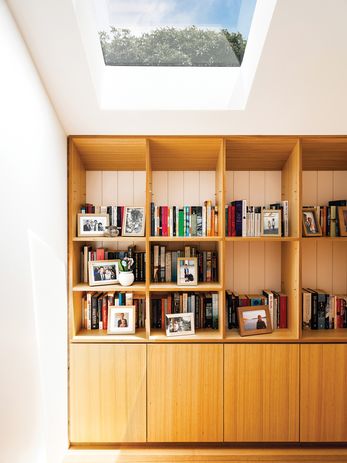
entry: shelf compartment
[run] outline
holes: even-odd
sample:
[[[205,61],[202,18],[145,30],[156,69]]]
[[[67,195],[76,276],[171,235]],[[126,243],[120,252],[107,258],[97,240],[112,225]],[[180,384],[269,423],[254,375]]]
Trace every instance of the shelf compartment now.
[[[146,290],[146,283],[135,283],[130,286],[112,285],[108,285],[90,286],[85,283],[79,283],[73,287],[73,292],[81,292],[86,291],[91,292],[95,291],[102,292],[108,292],[112,291],[125,292],[139,292],[144,293]]]
[[[302,333],[300,341],[305,342],[317,342],[321,343],[328,342],[347,342],[347,328],[339,328],[341,329],[317,330],[311,330],[307,329],[302,331]]]
[[[298,336],[291,330],[287,329],[276,329],[271,333],[252,336],[245,336],[241,337],[237,329],[230,330],[226,330],[226,333],[224,341],[226,342],[247,343],[251,343],[274,342],[287,342],[294,341],[298,340]]]
[[[122,335],[108,335],[106,330],[91,330],[83,329],[78,332],[72,339],[72,343],[115,343],[138,342],[145,342],[147,339],[146,334],[146,330],[143,328],[136,329],[136,334]]]

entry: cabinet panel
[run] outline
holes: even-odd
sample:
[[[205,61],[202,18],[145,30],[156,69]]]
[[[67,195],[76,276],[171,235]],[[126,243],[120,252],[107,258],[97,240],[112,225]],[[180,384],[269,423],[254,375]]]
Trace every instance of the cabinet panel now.
[[[74,443],[139,442],[144,442],[146,438],[146,345],[111,345],[75,344],[70,346],[70,441]]]
[[[224,440],[238,442],[293,442],[299,440],[299,347],[295,345],[273,345],[269,344],[259,345],[226,345],[224,352]]]
[[[347,407],[346,402],[347,380],[347,344],[323,344],[301,345],[301,384],[300,405],[301,409],[300,418],[300,439],[304,442],[340,442],[347,441]]]
[[[223,409],[223,345],[190,344],[180,345],[168,344],[164,345],[148,345],[148,442],[212,442],[223,441]]]

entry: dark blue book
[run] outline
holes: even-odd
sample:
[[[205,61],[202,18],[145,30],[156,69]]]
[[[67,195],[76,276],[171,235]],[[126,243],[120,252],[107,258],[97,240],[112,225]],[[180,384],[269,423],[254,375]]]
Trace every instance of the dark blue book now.
[[[239,201],[234,201],[230,204],[234,206],[235,206],[235,224],[236,236],[242,236],[242,225],[243,221],[242,210],[242,204],[243,206],[242,200],[237,200]]]

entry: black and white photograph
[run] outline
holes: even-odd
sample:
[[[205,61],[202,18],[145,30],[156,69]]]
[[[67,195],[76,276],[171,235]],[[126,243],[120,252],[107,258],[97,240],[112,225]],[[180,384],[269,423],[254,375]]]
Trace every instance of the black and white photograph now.
[[[177,284],[184,286],[193,286],[198,284],[197,267],[197,258],[177,258]]]
[[[135,334],[135,305],[130,306],[110,306],[108,312],[108,334]]]
[[[195,334],[194,321],[194,313],[181,313],[179,314],[166,314],[165,320],[166,326],[166,335],[169,337],[189,335]]]
[[[109,225],[109,214],[78,214],[78,237],[85,236],[104,236],[106,230]]]
[[[262,212],[262,236],[281,236],[281,210],[269,209],[264,209]]]
[[[272,332],[271,321],[268,305],[264,306],[247,306],[238,308],[238,312],[240,335],[242,336],[258,334],[270,333]]]
[[[104,285],[117,284],[118,280],[119,269],[118,264],[119,260],[106,260],[102,261],[89,261],[89,285],[92,286]]]
[[[145,232],[145,207],[124,207],[123,226],[123,236],[144,236]]]
[[[316,210],[313,208],[304,208],[302,212],[302,214],[303,236],[307,237],[314,236],[321,236],[322,234],[321,228],[317,217]]]

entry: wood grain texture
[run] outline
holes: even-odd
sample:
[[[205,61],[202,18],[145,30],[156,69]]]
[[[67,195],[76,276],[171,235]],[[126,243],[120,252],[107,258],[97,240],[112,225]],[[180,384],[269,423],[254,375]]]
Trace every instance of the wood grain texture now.
[[[303,170],[347,170],[347,137],[320,137],[316,136],[314,137],[302,137],[303,161]]]
[[[282,191],[281,198],[283,200],[288,200],[289,206],[289,235],[292,236],[297,237],[301,236],[302,221],[301,216],[301,161],[301,145],[299,140],[295,145],[291,154],[286,161],[282,170],[281,187]]]
[[[294,345],[226,345],[224,349],[224,441],[250,442],[294,442],[299,440],[299,347]]]
[[[101,443],[116,442],[145,442],[146,438],[146,346],[140,345],[73,344],[70,348],[70,442],[81,443],[97,442]]]
[[[323,345],[315,344],[301,345],[301,362],[300,421],[300,441],[305,442],[347,442],[347,408],[346,404],[347,376],[347,344],[329,344]]]
[[[185,345],[170,344],[166,345],[148,345],[148,352],[148,442],[218,442],[223,440],[223,346],[215,344],[209,345],[197,345],[189,344]]]

